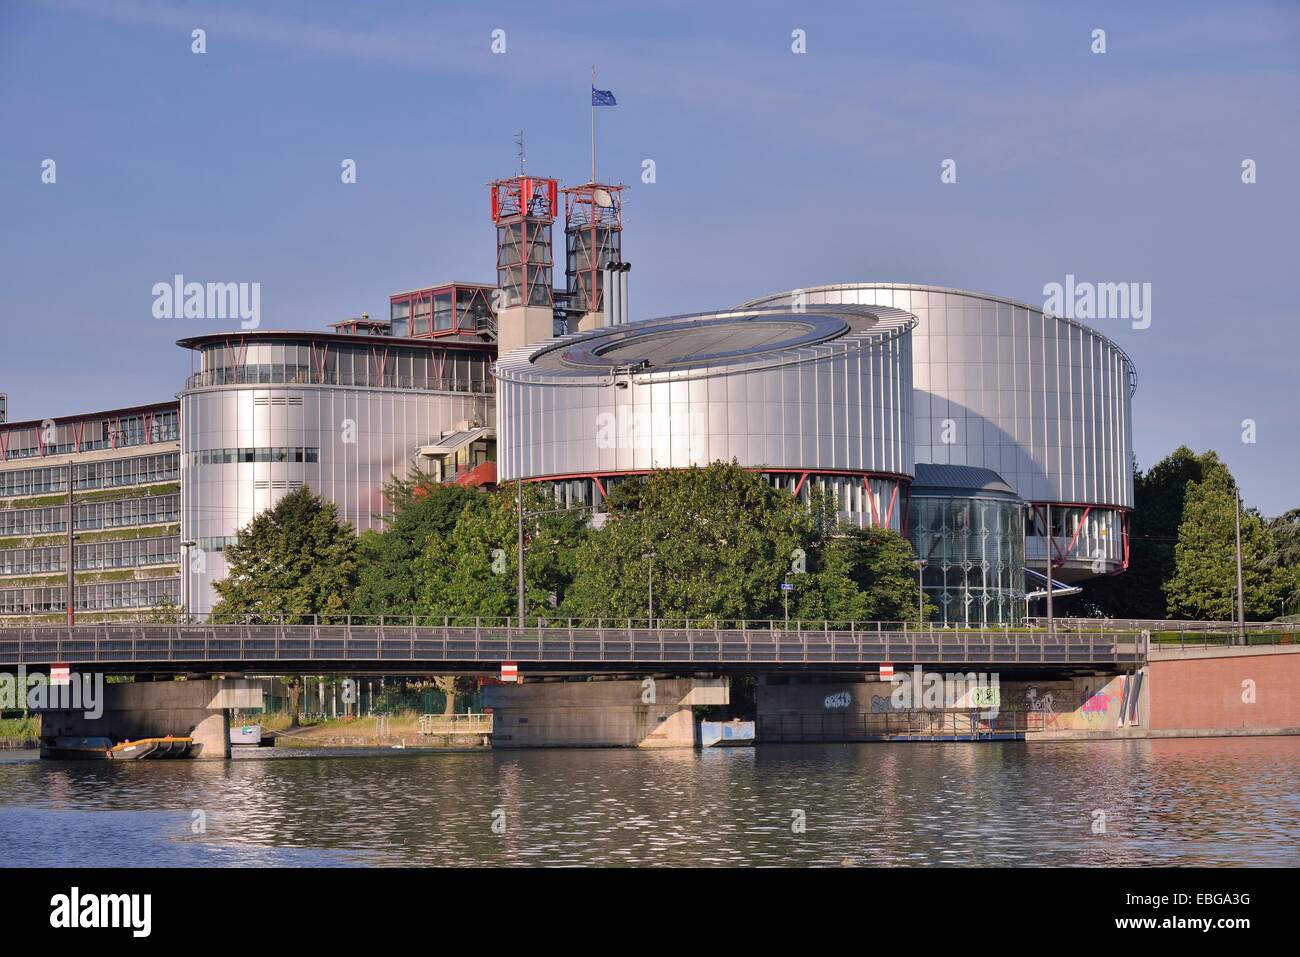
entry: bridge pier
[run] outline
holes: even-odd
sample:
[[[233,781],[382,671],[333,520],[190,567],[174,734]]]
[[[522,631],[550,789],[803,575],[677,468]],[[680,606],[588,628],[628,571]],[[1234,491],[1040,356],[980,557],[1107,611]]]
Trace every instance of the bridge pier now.
[[[586,747],[689,748],[697,743],[693,707],[729,704],[729,687],[727,678],[637,678],[633,679],[542,681],[487,686],[483,691],[483,706],[493,712],[493,748]]]
[[[760,675],[757,698],[756,743],[885,740],[931,729],[960,735],[978,727],[980,734],[1038,740],[1074,738],[1145,736],[1149,720],[1147,668],[1125,672],[1105,671],[1071,675],[999,675],[990,698],[972,694],[970,682],[956,688],[961,697],[957,702],[909,700],[901,707],[894,696],[895,685],[872,674]],[[925,668],[925,675],[949,676],[942,668]],[[911,678],[914,672],[900,669],[899,675]],[[945,723],[943,714],[958,716]]]
[[[153,681],[103,684],[101,713],[97,715],[80,710],[46,709],[41,712],[41,756],[47,757],[47,747],[57,738],[109,738],[114,742],[166,736],[188,736],[201,746],[193,756],[202,759],[230,758],[229,710],[233,708],[259,708],[262,703],[262,689],[254,683],[236,679]]]

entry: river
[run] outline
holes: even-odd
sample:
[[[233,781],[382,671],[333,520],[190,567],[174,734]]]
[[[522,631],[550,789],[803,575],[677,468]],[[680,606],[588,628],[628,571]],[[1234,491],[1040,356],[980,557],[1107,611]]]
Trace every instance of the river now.
[[[464,753],[252,750],[230,761],[40,762],[33,752],[0,752],[0,866],[408,865],[819,865],[823,866],[954,865],[1300,865],[1300,737],[1255,737],[1026,745],[1022,743],[785,745],[706,751],[561,750]]]

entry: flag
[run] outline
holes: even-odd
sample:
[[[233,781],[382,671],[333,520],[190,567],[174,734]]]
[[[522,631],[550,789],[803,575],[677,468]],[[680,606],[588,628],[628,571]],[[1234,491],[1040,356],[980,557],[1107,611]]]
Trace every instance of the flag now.
[[[592,106],[616,106],[617,102],[612,91],[596,89],[593,85],[592,90]]]

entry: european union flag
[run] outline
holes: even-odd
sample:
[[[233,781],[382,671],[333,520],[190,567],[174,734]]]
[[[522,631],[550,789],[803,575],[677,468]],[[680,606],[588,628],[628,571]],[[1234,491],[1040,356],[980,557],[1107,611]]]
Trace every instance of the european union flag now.
[[[612,91],[596,89],[593,85],[592,90],[592,106],[616,106],[617,102]]]

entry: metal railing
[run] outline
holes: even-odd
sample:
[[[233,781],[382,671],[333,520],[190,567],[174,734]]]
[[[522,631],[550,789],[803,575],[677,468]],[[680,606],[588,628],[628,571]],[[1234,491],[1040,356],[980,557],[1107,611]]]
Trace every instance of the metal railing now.
[[[419,735],[472,735],[491,734],[493,729],[493,715],[486,713],[447,714],[424,714],[419,717]]]
[[[1240,640],[1244,632],[1245,644],[1251,646],[1293,645],[1300,642],[1300,622],[1284,621],[1262,622],[1245,622],[1243,627],[1232,621],[1196,621],[1133,619],[1055,619],[1054,626],[1057,634],[1099,632],[1103,630],[1134,632],[1149,631],[1151,646],[1158,648],[1197,648],[1228,647],[1241,644]],[[1033,627],[1046,627],[1046,618],[1030,618],[1026,623]]]
[[[533,664],[618,665],[869,665],[873,664],[1104,665],[1135,666],[1146,662],[1146,647],[1140,632],[1076,633],[864,629],[786,630],[765,622],[762,627],[665,627],[552,625],[519,627],[479,622],[467,625],[309,624],[208,625],[123,624],[10,628],[0,631],[0,665],[51,663],[221,665],[248,667],[278,662],[340,665],[373,664],[481,665],[510,661]]]

